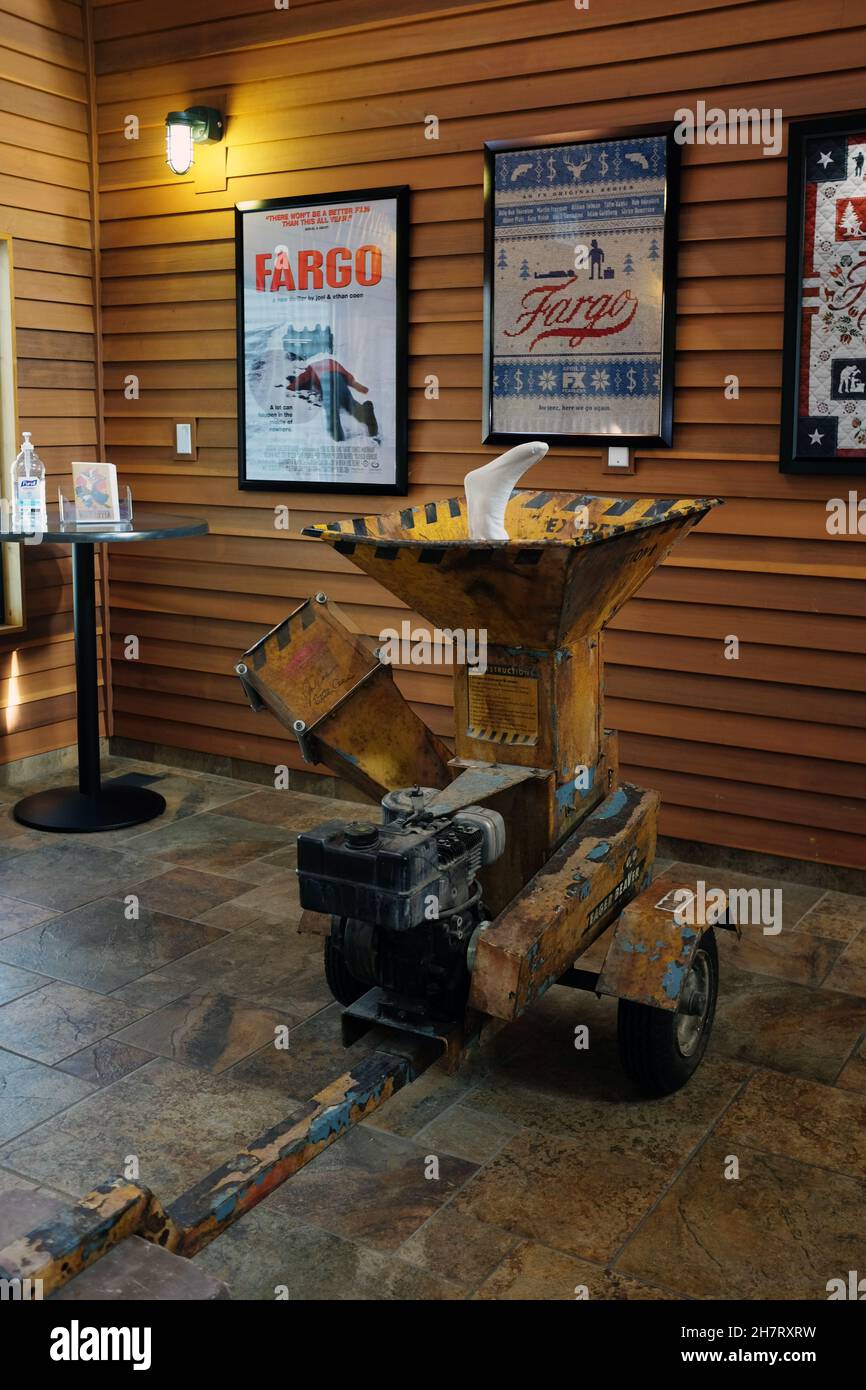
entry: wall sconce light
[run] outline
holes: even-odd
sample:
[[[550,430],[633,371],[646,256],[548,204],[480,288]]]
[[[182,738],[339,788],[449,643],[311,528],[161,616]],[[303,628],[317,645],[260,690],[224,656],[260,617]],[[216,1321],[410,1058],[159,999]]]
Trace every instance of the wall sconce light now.
[[[195,143],[213,143],[223,139],[224,126],[222,114],[213,108],[197,106],[183,111],[169,112],[166,118],[166,160],[173,172],[180,175],[186,174],[192,166],[194,155],[193,147]]]

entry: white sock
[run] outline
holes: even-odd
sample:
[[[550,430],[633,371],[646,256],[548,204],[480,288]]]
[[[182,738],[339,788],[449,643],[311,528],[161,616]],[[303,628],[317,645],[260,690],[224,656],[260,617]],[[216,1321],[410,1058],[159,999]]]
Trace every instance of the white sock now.
[[[470,541],[509,540],[504,524],[505,511],[511,492],[524,472],[547,454],[549,446],[541,442],[528,442],[517,446],[466,475],[465,486]]]

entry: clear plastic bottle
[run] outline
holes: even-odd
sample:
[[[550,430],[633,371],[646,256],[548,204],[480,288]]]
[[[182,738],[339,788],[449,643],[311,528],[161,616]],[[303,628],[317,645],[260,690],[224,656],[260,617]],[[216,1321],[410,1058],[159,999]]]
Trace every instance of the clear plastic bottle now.
[[[45,496],[45,486],[46,470],[31,441],[31,433],[25,430],[21,450],[13,462],[12,471],[13,528],[22,533],[31,533],[43,529],[47,523]]]

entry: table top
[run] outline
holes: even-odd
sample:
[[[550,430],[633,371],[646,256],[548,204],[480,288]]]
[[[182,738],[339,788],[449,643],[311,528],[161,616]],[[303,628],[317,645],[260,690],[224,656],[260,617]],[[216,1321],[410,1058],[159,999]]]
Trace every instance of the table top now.
[[[175,516],[136,508],[131,523],[92,525],[79,525],[72,521],[61,527],[58,508],[49,506],[47,510],[47,525],[40,535],[43,542],[58,544],[89,544],[171,539],[208,534],[209,527],[206,521],[196,518]],[[0,542],[22,543],[33,538],[21,533],[0,532]]]

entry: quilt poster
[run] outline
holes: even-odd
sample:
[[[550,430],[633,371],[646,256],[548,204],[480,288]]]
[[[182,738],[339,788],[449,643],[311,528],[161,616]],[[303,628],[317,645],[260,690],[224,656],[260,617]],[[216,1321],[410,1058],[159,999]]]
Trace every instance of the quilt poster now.
[[[405,190],[380,190],[370,193],[343,194],[327,199],[289,199],[242,205],[237,209],[238,343],[241,487],[355,492],[400,491],[405,488]]]
[[[789,284],[787,357],[797,366],[786,400],[782,466],[801,472],[866,472],[866,117],[853,115],[792,126],[791,158],[800,182],[792,200],[799,224],[789,228],[789,237],[798,252],[799,265]]]
[[[638,438],[667,443],[664,416],[665,291],[671,253],[665,239],[669,183],[670,142],[666,134],[638,134],[617,138],[524,147],[488,146],[488,424],[492,436],[552,438],[606,437],[612,442]]]

